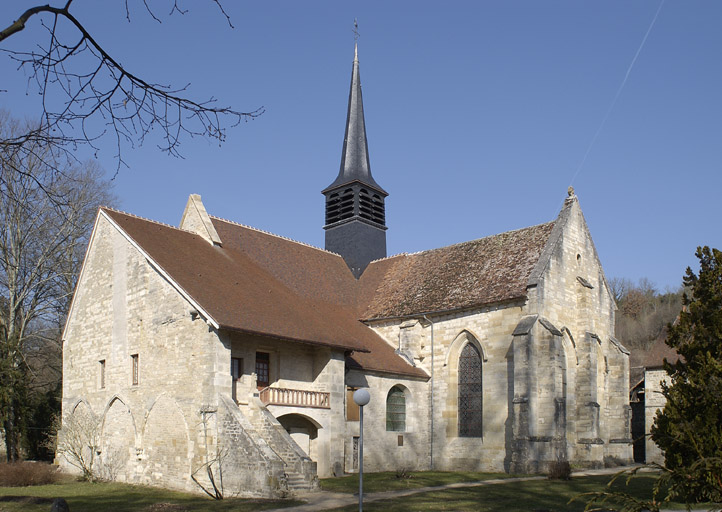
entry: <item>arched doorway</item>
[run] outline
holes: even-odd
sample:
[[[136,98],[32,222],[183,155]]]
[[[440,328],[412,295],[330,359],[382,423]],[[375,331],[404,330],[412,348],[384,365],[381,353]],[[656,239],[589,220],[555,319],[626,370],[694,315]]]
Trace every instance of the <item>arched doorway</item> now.
[[[317,460],[317,448],[316,443],[318,436],[318,429],[322,427],[314,420],[304,415],[292,413],[281,416],[277,418],[278,420],[291,437],[308,456],[313,460]]]

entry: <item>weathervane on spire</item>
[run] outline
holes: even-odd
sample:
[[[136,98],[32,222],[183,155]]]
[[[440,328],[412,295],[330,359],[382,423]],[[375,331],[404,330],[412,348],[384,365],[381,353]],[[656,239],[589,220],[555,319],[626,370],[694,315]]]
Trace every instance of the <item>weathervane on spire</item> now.
[[[358,29],[358,25],[356,17],[354,20],[354,29],[352,30],[354,34],[354,38],[355,42],[357,42],[360,35]]]

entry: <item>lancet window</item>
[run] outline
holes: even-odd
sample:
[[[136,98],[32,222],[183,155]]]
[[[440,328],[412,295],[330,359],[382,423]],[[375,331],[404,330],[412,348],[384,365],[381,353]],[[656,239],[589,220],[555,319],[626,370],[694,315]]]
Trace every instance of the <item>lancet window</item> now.
[[[458,424],[460,437],[482,437],[482,358],[477,348],[472,343],[467,343],[460,354],[458,368]]]

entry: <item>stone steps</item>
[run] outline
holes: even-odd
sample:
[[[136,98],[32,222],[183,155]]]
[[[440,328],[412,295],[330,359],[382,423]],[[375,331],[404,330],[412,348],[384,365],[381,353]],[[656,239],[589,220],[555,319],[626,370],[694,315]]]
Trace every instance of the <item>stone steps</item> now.
[[[289,491],[306,491],[311,490],[315,487],[311,484],[313,483],[308,482],[302,474],[295,472],[286,473],[288,487]]]
[[[244,412],[255,430],[257,435],[265,441],[270,448],[284,463],[288,488],[290,492],[314,490],[318,488],[318,481],[316,477],[316,466],[298,448],[285,430],[278,422],[274,416],[264,408],[251,406],[244,408]]]

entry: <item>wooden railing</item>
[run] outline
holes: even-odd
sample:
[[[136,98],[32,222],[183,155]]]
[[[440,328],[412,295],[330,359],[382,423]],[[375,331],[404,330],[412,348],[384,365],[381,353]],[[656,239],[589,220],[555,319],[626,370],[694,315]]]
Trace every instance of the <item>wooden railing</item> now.
[[[272,387],[266,387],[260,391],[259,396],[261,401],[267,405],[278,405],[302,407],[321,408],[330,409],[330,394],[327,392],[322,392]]]

